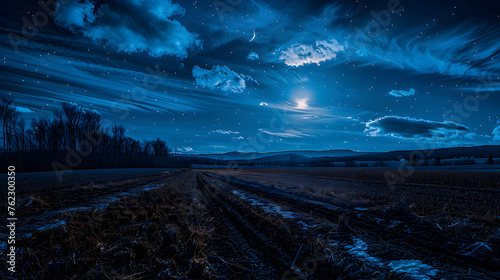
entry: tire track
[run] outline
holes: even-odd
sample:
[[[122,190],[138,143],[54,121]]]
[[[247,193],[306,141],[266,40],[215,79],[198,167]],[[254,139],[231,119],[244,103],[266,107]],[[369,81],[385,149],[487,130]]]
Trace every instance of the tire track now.
[[[500,266],[495,260],[493,251],[493,257],[483,256],[480,258],[474,256],[459,254],[460,249],[458,246],[465,243],[464,241],[446,236],[432,227],[424,225],[419,225],[406,221],[399,221],[377,216],[373,214],[363,212],[349,209],[291,194],[284,191],[217,175],[206,172],[204,174],[212,178],[217,178],[223,183],[259,196],[259,195],[277,202],[286,204],[293,208],[305,213],[309,213],[313,209],[315,215],[329,220],[342,214],[346,214],[352,227],[370,232],[370,241],[374,243],[382,241],[397,241],[399,246],[405,243],[404,249],[416,252],[418,255],[426,257],[443,264],[451,264],[452,266],[467,270],[473,265],[474,269],[482,273],[500,272]],[[396,222],[400,225],[389,229]]]
[[[242,249],[241,253],[252,263],[260,263],[259,268],[272,267],[272,275],[265,271],[257,270],[252,279],[263,279],[276,278],[279,272],[284,271],[291,263],[293,259],[282,248],[281,244],[277,244],[272,238],[254,226],[249,218],[249,213],[245,214],[225,196],[210,186],[203,174],[197,173],[198,187],[206,197],[217,217],[227,228],[235,238],[238,247]],[[264,258],[267,265],[261,264]]]
[[[156,175],[148,180],[144,181],[128,183],[124,185],[114,187],[110,189],[106,188],[92,193],[81,195],[82,190],[77,188],[72,188],[59,196],[60,192],[54,193],[60,197],[54,198],[49,196],[43,198],[48,201],[59,201],[64,198],[67,204],[71,203],[70,207],[63,207],[51,206],[43,208],[30,210],[25,208],[20,211],[18,216],[20,223],[17,234],[21,237],[30,237],[35,231],[48,229],[52,229],[65,224],[62,218],[64,213],[74,211],[91,209],[104,206],[124,196],[137,194],[144,190],[147,190],[147,187],[170,176],[167,175],[176,176],[182,175],[181,173],[167,174]],[[2,236],[7,233],[1,230],[0,235]]]

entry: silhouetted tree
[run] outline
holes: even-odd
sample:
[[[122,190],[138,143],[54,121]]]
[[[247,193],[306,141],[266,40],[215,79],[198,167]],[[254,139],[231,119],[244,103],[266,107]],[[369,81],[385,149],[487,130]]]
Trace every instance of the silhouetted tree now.
[[[48,125],[49,127],[48,120],[44,117],[37,119],[33,118],[31,124],[31,130],[33,131],[34,139],[37,144],[37,148],[39,151],[43,151],[47,149],[47,143]]]
[[[167,146],[165,141],[160,139],[160,138],[155,139],[157,140],[152,141],[152,145],[154,152],[155,155],[167,155],[169,152],[168,146]]]
[[[72,150],[77,150],[78,137],[80,132],[81,125],[82,119],[82,108],[74,104],[67,103],[63,103],[62,108],[66,121],[65,125],[68,138],[68,143],[66,143]]]
[[[112,136],[113,150],[115,154],[115,167],[118,167],[118,163],[119,155],[123,152],[122,147],[124,140],[125,129],[123,125],[114,125],[112,128]]]
[[[3,147],[2,155],[3,159],[2,166],[6,163],[13,164],[27,165],[28,170],[46,170],[52,167],[54,162],[58,162],[62,164],[68,164],[68,153],[75,153],[83,158],[77,166],[71,165],[70,168],[98,168],[121,167],[141,167],[164,166],[171,163],[168,159],[169,149],[165,142],[159,138],[152,141],[144,141],[143,145],[137,140],[125,136],[126,128],[122,125],[115,125],[110,128],[104,128],[101,116],[98,112],[84,108],[74,104],[62,103],[62,109],[53,111],[53,117],[43,117],[33,118],[28,128],[25,120],[21,117],[19,112],[13,104],[13,99],[8,97],[0,97],[0,111]],[[149,149],[152,151],[151,155],[147,154]],[[9,161],[5,161],[6,157],[9,157]]]
[[[13,101],[13,99],[8,97],[2,96],[0,100],[0,119],[2,122],[2,135],[3,143],[4,157],[6,152],[7,144],[7,125],[10,120],[11,115],[15,109],[11,105]]]
[[[5,160],[5,157],[8,153],[9,158],[12,159],[11,154],[11,147],[13,132],[13,126],[14,128],[20,113],[12,104],[13,102],[13,98],[9,97],[2,96],[0,100],[0,118],[2,122],[3,151],[3,160]]]
[[[58,150],[61,150],[64,146],[63,140],[64,136],[64,124],[62,119],[58,118],[54,119],[48,123],[47,132],[47,143],[48,149],[54,152]]]

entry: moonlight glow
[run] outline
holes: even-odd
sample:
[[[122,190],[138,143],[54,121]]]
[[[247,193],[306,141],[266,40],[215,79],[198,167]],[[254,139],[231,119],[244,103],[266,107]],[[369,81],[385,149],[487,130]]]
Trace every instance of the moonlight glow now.
[[[294,108],[300,109],[302,110],[310,108],[309,107],[308,103],[308,99],[306,98],[300,98],[302,99],[297,99],[296,102],[296,107]]]

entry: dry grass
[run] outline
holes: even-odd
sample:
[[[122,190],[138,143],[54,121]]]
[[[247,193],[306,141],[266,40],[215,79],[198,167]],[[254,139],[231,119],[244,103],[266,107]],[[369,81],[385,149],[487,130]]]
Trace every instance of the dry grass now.
[[[26,278],[40,278],[40,272],[46,279],[55,278],[61,279],[68,277],[111,279],[144,279],[148,275],[165,271],[172,275],[177,275],[182,278],[199,276],[205,268],[207,242],[210,237],[210,230],[199,220],[204,211],[202,203],[193,203],[193,199],[197,194],[183,186],[190,183],[179,180],[169,187],[143,192],[139,197],[125,197],[104,209],[66,212],[64,218],[66,225],[54,229],[36,232],[33,237],[25,241],[25,247],[30,249],[23,252],[19,258],[20,270],[17,275]],[[151,271],[152,263],[160,271]]]

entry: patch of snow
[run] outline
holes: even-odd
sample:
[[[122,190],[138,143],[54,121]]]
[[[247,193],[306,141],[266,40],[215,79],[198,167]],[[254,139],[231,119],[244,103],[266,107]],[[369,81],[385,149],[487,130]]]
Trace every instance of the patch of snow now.
[[[354,245],[347,245],[345,246],[349,253],[354,256],[361,260],[369,262],[375,265],[380,266],[381,262],[378,258],[370,256],[367,252],[368,246],[362,239],[355,237],[353,237]]]
[[[388,264],[390,268],[396,272],[404,272],[406,276],[408,276],[414,279],[425,280],[431,278],[428,276],[435,276],[439,271],[431,266],[424,264],[419,260],[400,260],[398,261],[392,261]]]
[[[351,255],[361,260],[361,261],[368,262],[373,265],[378,267],[382,267],[387,265],[395,272],[405,273],[406,276],[417,280],[431,280],[430,276],[435,276],[440,271],[429,265],[424,264],[419,260],[393,260],[388,262],[384,261],[379,258],[370,256],[367,252],[368,246],[361,238],[353,237],[354,245],[346,245],[345,247]]]
[[[286,211],[281,209],[282,208],[278,206],[270,203],[263,203],[257,200],[251,196],[247,194],[245,194],[237,190],[233,190],[232,193],[238,196],[243,200],[250,203],[250,205],[255,206],[257,206],[263,209],[265,213],[269,213],[273,214],[275,213],[280,215],[284,218],[289,219],[293,219],[294,217],[294,213],[290,211]]]

